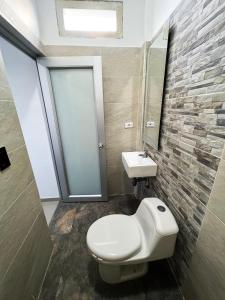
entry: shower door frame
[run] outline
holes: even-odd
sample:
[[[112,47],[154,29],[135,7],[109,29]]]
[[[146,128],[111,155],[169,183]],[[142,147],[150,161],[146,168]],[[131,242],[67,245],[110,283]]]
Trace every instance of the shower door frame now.
[[[76,56],[77,57],[46,57],[37,59],[37,64],[43,95],[43,101],[51,142],[54,158],[54,162],[56,173],[58,176],[58,184],[60,189],[62,200],[65,202],[99,201],[107,201],[107,190],[106,167],[105,144],[104,119],[103,91],[102,82],[102,61],[100,56],[84,56],[80,57]],[[101,194],[95,195],[70,195],[68,181],[66,173],[65,163],[57,115],[54,97],[50,75],[50,68],[61,68],[65,69],[68,68],[73,69],[80,68],[84,69],[87,68],[93,70],[93,75],[95,98],[95,104],[97,124],[99,159],[100,178],[101,186]]]

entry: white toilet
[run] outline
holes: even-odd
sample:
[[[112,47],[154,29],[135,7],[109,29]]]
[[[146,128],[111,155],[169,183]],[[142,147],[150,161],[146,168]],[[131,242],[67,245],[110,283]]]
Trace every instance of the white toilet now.
[[[148,261],[152,261],[167,258],[173,255],[178,229],[177,224],[170,210],[162,201],[157,198],[144,198],[140,204],[135,214],[130,216],[119,214],[108,215],[99,219],[92,224],[89,229],[87,235],[87,243],[89,250],[94,258],[99,262],[99,271],[102,278],[105,282],[113,284],[133,279],[144,275],[147,271]]]

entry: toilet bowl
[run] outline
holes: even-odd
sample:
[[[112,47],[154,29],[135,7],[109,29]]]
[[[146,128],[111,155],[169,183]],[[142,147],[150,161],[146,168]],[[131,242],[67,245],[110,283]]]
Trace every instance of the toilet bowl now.
[[[173,255],[178,229],[177,223],[168,207],[158,198],[144,198],[140,204],[135,214],[130,216],[119,214],[108,215],[99,219],[92,224],[89,229],[87,235],[87,245],[91,254],[99,263],[99,271],[102,278],[105,282],[113,284],[133,279],[144,275],[148,271],[147,262],[167,258]]]

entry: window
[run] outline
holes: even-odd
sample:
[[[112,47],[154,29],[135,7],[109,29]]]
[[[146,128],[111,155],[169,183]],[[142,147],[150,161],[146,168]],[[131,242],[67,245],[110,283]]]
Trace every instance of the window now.
[[[66,36],[85,37],[92,38],[101,37],[105,37],[122,38],[123,5],[123,3],[118,1],[76,1],[60,0],[56,0],[57,19],[58,19],[59,32],[61,36]]]

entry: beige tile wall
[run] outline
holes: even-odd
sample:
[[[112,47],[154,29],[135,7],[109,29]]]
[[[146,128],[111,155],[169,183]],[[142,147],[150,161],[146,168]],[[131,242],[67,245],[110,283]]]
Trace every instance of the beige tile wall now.
[[[222,159],[224,159],[225,161],[225,147],[224,150],[222,154]]]
[[[5,146],[7,150],[11,163],[10,167],[0,173],[0,278],[0,299],[8,300],[29,299],[36,299],[42,282],[43,278],[52,250],[52,244],[38,194],[26,148],[12,96],[8,84],[5,73],[4,64],[0,53],[0,147]]]
[[[221,159],[217,173],[211,194],[208,205],[208,209],[211,210],[225,225],[225,159]]]
[[[184,294],[187,300],[191,300],[195,299],[200,300],[221,300],[225,299],[225,149],[220,162],[208,204],[206,212],[194,253],[192,259],[188,276],[183,285]]]
[[[102,56],[103,70],[103,87],[104,99],[105,125],[106,145],[108,186],[109,194],[125,194],[133,192],[131,183],[124,171],[121,162],[121,151],[132,151],[137,149],[139,140],[140,124],[140,113],[139,109],[140,97],[140,90],[142,66],[142,48],[107,48],[89,47],[57,46],[46,46],[44,50],[47,56],[92,56],[97,55]],[[134,121],[134,128],[130,129],[124,129],[124,121]]]

